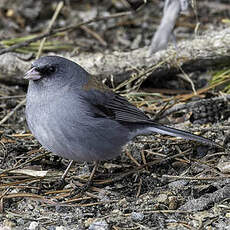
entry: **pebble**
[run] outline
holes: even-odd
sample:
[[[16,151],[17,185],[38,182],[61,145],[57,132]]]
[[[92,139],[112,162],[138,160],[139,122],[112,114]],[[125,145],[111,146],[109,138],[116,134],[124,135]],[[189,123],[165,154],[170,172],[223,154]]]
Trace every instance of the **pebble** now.
[[[132,220],[139,222],[143,220],[144,218],[144,214],[139,212],[132,212],[131,215]]]
[[[107,221],[96,221],[89,226],[89,230],[108,230],[109,228],[107,223],[105,222]]]
[[[39,228],[39,223],[34,221],[32,222],[31,222],[29,226],[29,230],[38,230]]]
[[[63,226],[60,226],[56,227],[56,230],[67,230],[67,228]]]
[[[179,181],[175,181],[168,184],[169,188],[174,189],[180,189],[184,187],[188,184],[188,181],[184,180],[177,180]]]
[[[160,203],[167,203],[168,199],[168,196],[165,194],[160,194],[158,195],[160,196],[156,197],[156,201]]]

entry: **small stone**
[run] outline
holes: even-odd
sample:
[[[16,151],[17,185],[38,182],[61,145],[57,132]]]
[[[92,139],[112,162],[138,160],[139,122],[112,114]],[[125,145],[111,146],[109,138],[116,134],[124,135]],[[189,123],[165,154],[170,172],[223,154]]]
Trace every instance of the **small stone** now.
[[[132,220],[139,222],[143,220],[144,218],[144,214],[139,212],[132,212],[131,215]]]
[[[217,166],[218,169],[223,173],[229,173],[230,171],[230,162],[228,161],[224,162],[219,162]]]
[[[0,224],[0,230],[10,230],[13,229],[7,226],[4,226]]]
[[[127,207],[128,203],[126,199],[124,198],[122,199],[118,202],[119,205],[123,207]]]
[[[31,210],[33,210],[35,208],[30,204],[29,203],[27,207]]]
[[[56,230],[56,227],[54,226],[49,226],[48,225],[47,230]]]
[[[157,202],[162,203],[167,203],[168,199],[168,196],[165,194],[160,194],[156,199]]]
[[[89,230],[108,230],[109,228],[108,227],[108,223],[107,225],[106,221],[97,221],[93,223],[92,223],[89,228]]]
[[[68,229],[63,226],[59,226],[55,228],[57,229],[55,230],[66,230]]]
[[[176,196],[170,196],[169,199],[169,208],[170,210],[174,210],[177,209],[178,205],[178,201]]]
[[[39,223],[34,221],[32,222],[31,222],[29,226],[29,230],[38,230],[39,228]]]
[[[179,181],[174,181],[168,184],[169,188],[174,189],[180,189],[184,187],[188,184],[188,181],[184,180],[177,180]]]
[[[122,212],[120,210],[116,209],[114,211],[113,209],[111,213],[114,214],[118,215],[122,215]]]
[[[6,220],[3,221],[3,226],[3,230],[9,230],[13,229],[15,227],[15,223],[11,221],[6,219]],[[2,230],[1,228],[0,229],[1,230]],[[1,227],[1,224],[0,226]]]
[[[22,218],[18,218],[20,219],[16,219],[18,225],[24,225],[25,223],[24,219]]]

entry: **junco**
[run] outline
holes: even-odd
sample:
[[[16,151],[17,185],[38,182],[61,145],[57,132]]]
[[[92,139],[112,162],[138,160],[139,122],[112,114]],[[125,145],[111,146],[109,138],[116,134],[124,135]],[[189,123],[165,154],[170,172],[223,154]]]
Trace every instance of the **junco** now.
[[[26,117],[29,128],[33,134],[42,145],[46,149],[62,157],[77,161],[99,161],[114,158],[120,154],[124,145],[138,135],[156,133],[165,134],[199,142],[210,145],[219,145],[212,141],[200,136],[195,135],[188,132],[168,127],[157,123],[152,120],[141,111],[121,96],[113,92],[103,84],[77,64],[67,59],[56,56],[45,56],[34,61],[30,70],[25,74],[25,78],[30,80],[27,94],[26,113]]]

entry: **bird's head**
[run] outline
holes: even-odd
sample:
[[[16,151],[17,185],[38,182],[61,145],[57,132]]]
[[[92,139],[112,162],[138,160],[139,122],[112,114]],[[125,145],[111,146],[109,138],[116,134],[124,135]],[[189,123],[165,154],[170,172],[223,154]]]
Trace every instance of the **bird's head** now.
[[[88,73],[82,68],[77,64],[65,58],[64,58],[57,56],[45,56],[38,59],[33,62],[30,70],[25,74],[24,79],[29,79],[27,80],[33,81],[34,84],[42,85],[47,87],[52,85],[56,85],[60,86],[65,85],[71,83],[77,84],[82,87],[87,80]]]

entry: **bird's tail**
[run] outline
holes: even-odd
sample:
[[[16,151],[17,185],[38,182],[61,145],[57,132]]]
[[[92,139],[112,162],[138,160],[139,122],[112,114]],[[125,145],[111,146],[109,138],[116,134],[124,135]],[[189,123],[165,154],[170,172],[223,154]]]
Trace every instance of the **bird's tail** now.
[[[148,132],[152,132],[169,135],[171,136],[180,137],[184,139],[195,141],[212,146],[214,146],[222,148],[224,147],[216,143],[215,142],[201,136],[196,135],[188,132],[173,128],[159,124],[154,122],[152,125],[147,128]]]

